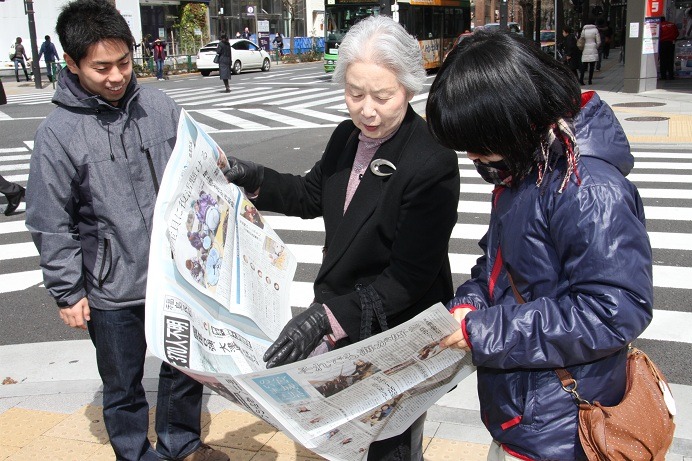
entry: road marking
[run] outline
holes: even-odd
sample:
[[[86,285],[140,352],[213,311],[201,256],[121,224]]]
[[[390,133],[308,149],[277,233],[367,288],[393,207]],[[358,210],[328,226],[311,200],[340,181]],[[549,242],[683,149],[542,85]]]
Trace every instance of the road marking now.
[[[339,123],[349,118],[347,117],[321,112],[306,108],[283,108],[284,109],[296,113],[303,115],[320,119]]]
[[[662,159],[660,158],[669,159],[685,159],[692,160],[692,153],[660,152],[636,151],[632,151],[633,156],[636,158],[651,158]],[[638,164],[635,160],[635,166]]]
[[[654,309],[652,321],[639,338],[653,340],[692,343],[692,332],[689,327],[692,323],[692,313],[675,311],[661,310]]]
[[[0,245],[0,260],[6,260],[24,258],[33,257],[38,256],[38,252],[33,242],[25,242],[21,243],[8,244]]]
[[[300,101],[308,99],[313,99],[316,95],[314,94],[308,94],[303,96],[287,99],[281,99],[283,100],[269,102],[268,104],[273,105],[283,105]],[[312,93],[317,92],[322,92],[322,98],[327,94],[331,94],[332,92],[323,93],[325,91],[321,88],[312,88],[314,89],[303,91]]]
[[[244,104],[249,104],[276,98],[292,92],[298,89],[294,88],[283,88],[281,89],[274,89],[270,91],[265,91],[262,96],[258,97],[250,98],[240,99],[236,101],[226,102],[214,104],[215,107],[227,107]]]
[[[30,160],[31,156],[31,154],[28,154],[24,155],[20,155],[4,156],[0,157],[0,162],[16,161],[20,161],[24,160],[26,161]]]
[[[13,148],[0,148],[0,154],[11,153],[26,152],[27,150],[26,148],[22,147],[17,147]]]
[[[305,128],[310,128],[319,127],[320,125],[315,123],[281,114],[275,113],[262,109],[238,109],[244,112],[249,113],[261,117],[294,127]]]
[[[43,282],[42,270],[32,270],[30,271],[19,272],[4,274],[0,274],[0,294],[8,293],[25,290],[33,286],[37,286]]]
[[[28,170],[29,168],[29,164],[24,163],[26,164],[0,164],[0,171],[11,171],[24,170]]]
[[[10,221],[8,222],[0,222],[0,234],[6,234],[22,232],[26,232],[27,230],[25,223],[25,221]]]
[[[663,249],[681,250],[692,251],[692,234],[667,232],[648,232],[649,237],[652,248]]]
[[[213,109],[203,109],[196,112],[215,120],[228,124],[240,127],[240,128],[250,130],[255,130],[268,129],[268,126],[264,125],[229,114],[221,110]]]

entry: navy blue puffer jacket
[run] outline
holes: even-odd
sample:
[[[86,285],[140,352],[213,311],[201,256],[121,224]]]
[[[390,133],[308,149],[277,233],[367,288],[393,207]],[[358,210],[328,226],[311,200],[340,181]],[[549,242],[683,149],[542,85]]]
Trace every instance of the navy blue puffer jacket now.
[[[480,243],[484,253],[472,271],[471,279],[459,287],[455,297],[447,306],[469,305],[475,308],[461,324],[471,348],[474,363],[478,368],[478,388],[483,422],[494,438],[512,455],[529,460],[582,460],[584,456],[578,438],[577,407],[573,398],[562,389],[554,368],[566,367],[578,382],[578,390],[583,398],[610,406],[618,403],[624,394],[626,349],[629,342],[637,338],[651,321],[653,300],[652,255],[644,220],[643,204],[635,186],[625,178],[633,166],[633,160],[625,134],[610,108],[594,92],[584,93],[582,110],[573,121],[581,156],[578,167],[579,185],[574,174],[562,193],[558,193],[564,173],[565,163],[544,178],[542,187],[537,186],[535,173],[526,178],[515,188],[500,187],[494,191],[489,230]],[[526,303],[521,305],[513,295],[508,272]]]

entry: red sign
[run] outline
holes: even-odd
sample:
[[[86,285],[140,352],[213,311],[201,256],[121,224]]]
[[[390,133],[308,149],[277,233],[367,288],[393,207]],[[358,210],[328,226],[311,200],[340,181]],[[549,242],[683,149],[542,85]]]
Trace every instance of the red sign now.
[[[663,16],[664,12],[665,0],[646,0],[646,17],[654,17]]]

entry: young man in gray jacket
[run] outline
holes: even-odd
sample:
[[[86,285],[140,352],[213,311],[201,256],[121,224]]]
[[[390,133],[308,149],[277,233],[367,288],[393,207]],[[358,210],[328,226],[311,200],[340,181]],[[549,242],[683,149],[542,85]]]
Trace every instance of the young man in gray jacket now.
[[[87,329],[96,350],[98,368],[103,382],[104,420],[117,460],[229,460],[227,456],[200,441],[202,385],[165,363],[161,365],[156,413],[157,450],[147,440],[148,406],[142,383],[146,346],[144,320],[146,278],[153,212],[158,186],[175,142],[179,110],[172,100],[157,90],[140,87],[136,82],[132,67],[132,35],[126,22],[111,3],[100,0],[77,0],[66,4],[58,18],[56,27],[68,66],[60,75],[53,101],[57,106],[37,130],[27,190],[27,224],[40,254],[46,288],[57,302],[61,319],[71,327]]]

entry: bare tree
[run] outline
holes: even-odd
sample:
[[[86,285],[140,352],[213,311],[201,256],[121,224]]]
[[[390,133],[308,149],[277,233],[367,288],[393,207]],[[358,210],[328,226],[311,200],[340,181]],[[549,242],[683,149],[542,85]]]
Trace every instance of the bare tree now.
[[[301,0],[281,0],[282,5],[284,10],[288,13],[289,21],[289,26],[290,30],[286,32],[291,37],[290,44],[289,52],[294,54],[295,50],[295,30],[296,14],[300,8]]]

